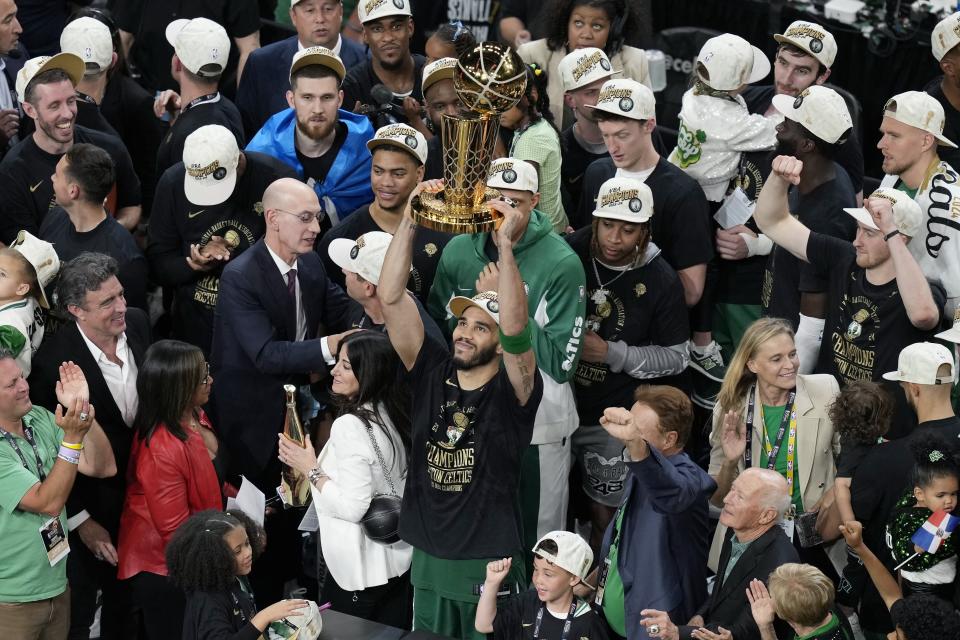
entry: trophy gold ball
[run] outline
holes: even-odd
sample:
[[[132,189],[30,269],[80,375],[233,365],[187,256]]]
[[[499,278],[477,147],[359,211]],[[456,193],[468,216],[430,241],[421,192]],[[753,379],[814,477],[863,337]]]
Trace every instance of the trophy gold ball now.
[[[496,42],[483,42],[461,55],[454,73],[454,88],[463,105],[472,112],[457,117],[442,115],[440,125],[443,152],[444,188],[439,191],[422,192],[411,201],[413,217],[419,225],[447,233],[475,233],[494,230],[501,216],[485,203],[499,195],[499,191],[487,187],[486,182],[495,144],[499,133],[499,116],[517,104],[524,94],[527,80],[526,64],[510,46]]]

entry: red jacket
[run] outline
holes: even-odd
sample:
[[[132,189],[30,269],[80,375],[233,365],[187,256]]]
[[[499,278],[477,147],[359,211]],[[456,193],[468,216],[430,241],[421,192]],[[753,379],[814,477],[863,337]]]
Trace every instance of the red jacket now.
[[[168,575],[164,549],[176,529],[192,514],[203,510],[223,508],[220,484],[211,459],[200,434],[187,429],[188,438],[185,442],[178,439],[161,424],[155,430],[148,446],[144,446],[140,438],[135,437],[131,450],[124,507],[120,523],[118,547],[118,579],[125,579],[144,571],[160,575]],[[213,430],[207,417],[201,410],[200,423],[205,428]]]

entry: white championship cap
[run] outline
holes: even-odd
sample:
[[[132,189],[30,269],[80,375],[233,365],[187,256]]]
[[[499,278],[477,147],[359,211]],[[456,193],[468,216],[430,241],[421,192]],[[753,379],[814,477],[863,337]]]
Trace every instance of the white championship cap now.
[[[954,377],[954,362],[953,355],[949,349],[941,344],[928,342],[921,342],[909,345],[903,348],[899,354],[897,371],[884,373],[882,377],[887,380],[927,385],[952,384]],[[938,369],[945,364],[950,365],[949,375],[937,377]]]
[[[934,136],[940,145],[957,148],[956,144],[943,135],[945,120],[944,109],[939,101],[925,92],[915,91],[908,91],[897,95],[888,100],[884,108],[884,117],[889,117],[902,123],[922,130]]]
[[[411,16],[412,14],[408,0],[360,0],[357,6],[358,17],[361,23],[365,23],[386,17],[399,15],[404,16]]]
[[[237,169],[240,151],[234,134],[221,125],[207,125],[197,129],[186,138],[184,143],[183,160],[185,168],[184,191],[188,201],[198,206],[212,206],[225,202],[233,192],[237,179]]]
[[[890,187],[879,187],[868,198],[882,198],[891,202],[894,222],[899,232],[911,238],[915,236],[920,229],[922,218],[922,212],[920,206],[904,192]],[[845,208],[843,209],[860,223],[873,230],[880,230],[876,224],[870,211],[865,208]]]
[[[537,171],[529,162],[515,158],[507,157],[494,160],[491,165],[487,181],[487,186],[498,189],[506,189],[520,191],[529,191],[536,194],[539,189],[539,181]]]
[[[654,214],[654,209],[652,193],[649,187],[642,182],[633,178],[615,177],[605,181],[600,187],[596,201],[597,207],[593,212],[594,217],[620,220],[626,222],[638,224],[648,221]]]
[[[812,85],[800,93],[796,98],[786,95],[775,95],[772,100],[773,106],[787,118],[801,125],[820,139],[830,144],[837,143],[853,126],[852,120],[846,102],[835,90],[819,85]]]
[[[422,93],[426,94],[428,88],[434,84],[442,80],[447,79],[453,80],[455,71],[457,67],[458,59],[451,57],[444,57],[436,60],[424,66],[422,76]]]
[[[838,49],[834,36],[821,25],[803,20],[798,20],[790,24],[784,33],[774,35],[774,39],[779,43],[792,45],[804,51],[816,59],[827,68],[831,68],[835,60]]]
[[[448,306],[450,311],[455,317],[460,318],[468,307],[477,307],[489,316],[499,325],[499,305],[497,292],[493,291],[484,291],[472,297],[460,296],[455,296],[451,298]]]
[[[586,105],[586,108],[593,109],[636,120],[646,120],[655,117],[656,100],[651,89],[635,80],[623,78],[607,80],[602,86],[595,106]]]
[[[378,285],[381,271],[385,255],[392,239],[392,235],[381,231],[372,231],[359,236],[355,241],[347,238],[337,238],[331,241],[328,247],[328,255],[335,264],[345,270],[356,274],[374,285]]]
[[[956,12],[940,21],[934,28],[931,34],[931,39],[932,53],[937,61],[941,61],[946,54],[960,43],[960,12]]]
[[[214,21],[202,17],[190,20],[186,19],[175,20],[168,25],[165,32],[166,39],[172,45],[177,56],[186,68],[194,74],[204,77],[216,77],[222,74],[227,64],[231,45],[230,39],[225,29]]]
[[[581,536],[575,533],[566,531],[551,531],[539,539],[532,550],[534,554],[584,580],[593,561],[593,553],[589,545]]]
[[[53,69],[60,69],[66,73],[74,87],[82,80],[85,72],[85,64],[79,56],[71,53],[60,53],[51,57],[41,56],[29,59],[19,71],[16,78],[15,87],[19,102],[25,102],[25,95],[26,89],[32,79],[40,73]]]
[[[325,47],[318,46],[303,49],[297,52],[293,57],[289,74],[290,79],[296,71],[304,67],[314,65],[319,65],[324,66],[334,71],[338,78],[338,82],[342,82],[346,74],[345,66],[339,56],[331,50]]]
[[[39,304],[44,308],[49,309],[50,307],[45,290],[59,272],[60,260],[52,244],[36,237],[22,229],[10,247],[23,255],[33,267],[37,275],[39,294]]]
[[[960,307],[957,307],[954,312],[953,324],[951,328],[935,335],[936,338],[956,343],[960,343]]]
[[[428,152],[426,139],[419,131],[406,124],[389,124],[377,130],[374,137],[365,144],[372,153],[377,147],[388,146],[402,150],[410,154],[421,164],[425,164]]]
[[[62,52],[75,54],[81,58],[85,64],[86,72],[92,75],[97,74],[108,69],[113,59],[113,40],[109,29],[103,22],[91,17],[83,16],[67,24],[61,33],[60,44]]]
[[[733,91],[744,85],[759,81],[768,75],[771,69],[771,64],[764,53],[744,39],[733,34],[726,33],[711,38],[703,45],[696,60],[698,77],[711,88],[720,91]]]
[[[607,79],[616,73],[613,69],[609,59],[602,49],[591,47],[587,47],[573,51],[560,60],[558,67],[564,91],[572,91],[602,79]]]

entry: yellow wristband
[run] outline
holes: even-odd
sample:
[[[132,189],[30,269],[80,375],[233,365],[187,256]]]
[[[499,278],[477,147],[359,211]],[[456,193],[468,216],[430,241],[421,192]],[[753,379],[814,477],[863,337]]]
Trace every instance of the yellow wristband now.
[[[61,446],[74,450],[79,451],[83,449],[84,447],[83,443],[69,443],[61,440]]]

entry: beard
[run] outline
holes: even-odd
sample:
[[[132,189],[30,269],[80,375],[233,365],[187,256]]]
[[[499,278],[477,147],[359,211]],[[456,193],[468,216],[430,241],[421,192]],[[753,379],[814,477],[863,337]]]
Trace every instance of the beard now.
[[[298,115],[297,120],[297,129],[306,137],[315,141],[321,140],[329,136],[336,126],[336,120],[311,121],[311,118],[301,119]]]
[[[63,120],[51,122],[38,119],[35,122],[40,129],[49,139],[62,143],[72,141],[75,129],[75,120],[71,121],[71,127],[67,130],[62,130],[57,128],[57,123],[64,124]]]
[[[488,364],[497,356],[496,349],[498,344],[492,344],[488,347],[483,349],[477,350],[473,356],[468,359],[463,359],[456,356],[453,357],[453,364],[459,370],[467,370]]]
[[[796,145],[793,141],[777,139],[776,155],[783,155],[796,157]]]

